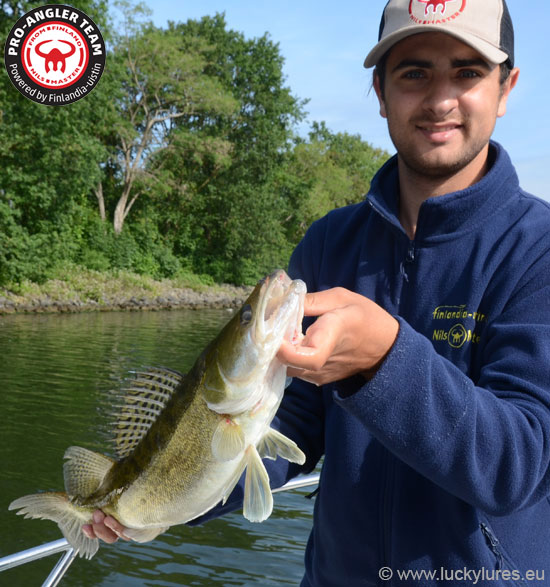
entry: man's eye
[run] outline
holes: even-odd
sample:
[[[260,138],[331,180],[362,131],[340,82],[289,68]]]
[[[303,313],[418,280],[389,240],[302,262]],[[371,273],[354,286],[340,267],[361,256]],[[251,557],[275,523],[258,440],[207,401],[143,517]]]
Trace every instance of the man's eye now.
[[[460,72],[460,76],[464,78],[475,78],[480,77],[480,74],[477,72],[473,70],[463,70]]]
[[[422,71],[418,70],[412,70],[405,73],[403,77],[407,79],[420,79],[424,78],[424,74]]]

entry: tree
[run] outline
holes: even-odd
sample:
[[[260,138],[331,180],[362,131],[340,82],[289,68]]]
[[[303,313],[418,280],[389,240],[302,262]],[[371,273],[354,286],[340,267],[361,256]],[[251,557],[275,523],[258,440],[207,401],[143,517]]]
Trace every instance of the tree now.
[[[291,199],[286,223],[288,240],[296,242],[303,236],[308,226],[315,220],[335,208],[359,202],[369,190],[371,180],[378,169],[388,158],[389,154],[384,150],[375,148],[359,136],[346,133],[332,133],[323,122],[314,122],[307,140],[297,140],[287,171],[286,181],[302,188],[294,191],[295,198]]]
[[[169,148],[174,137],[172,130],[179,119],[193,125],[194,120],[222,116],[230,116],[234,111],[236,104],[231,95],[224,90],[216,78],[204,74],[207,64],[205,59],[206,49],[205,42],[197,37],[182,39],[176,32],[159,29],[143,18],[147,12],[142,5],[134,7],[124,1],[120,5],[124,18],[122,34],[116,35],[112,55],[111,75],[119,82],[119,89],[113,101],[114,157],[121,175],[121,190],[114,208],[113,222],[115,233],[119,234],[130,211],[138,198],[144,193],[151,193],[162,171],[162,163],[155,166],[148,165],[153,156],[157,162],[162,161],[162,153]]]
[[[76,6],[92,16],[108,42],[106,69],[96,88],[84,100],[58,107],[47,107],[27,100],[12,87],[7,76],[0,76],[0,114],[3,132],[0,153],[0,283],[26,278],[43,280],[58,262],[68,260],[96,269],[125,268],[163,278],[182,269],[212,275],[216,280],[249,283],[287,262],[291,251],[312,221],[334,207],[357,201],[368,188],[373,173],[388,155],[347,133],[331,133],[323,123],[315,123],[308,139],[295,136],[296,123],[304,118],[305,101],[293,96],[283,74],[284,61],[277,45],[266,34],[253,40],[227,28],[223,14],[169,25],[166,30],[152,26],[143,7],[121,2],[122,24],[112,25],[103,0],[81,0]],[[31,3],[5,1],[0,12],[0,30],[4,36]]]
[[[95,116],[101,116],[102,83],[84,100],[61,107],[51,107],[37,104],[23,97],[11,84],[6,74],[0,77],[0,118],[2,125],[2,139],[0,143],[0,209],[0,232],[2,236],[0,262],[0,280],[15,279],[22,276],[43,279],[48,269],[60,259],[76,255],[81,216],[87,205],[87,197],[99,179],[99,162],[105,158],[105,148],[94,132]],[[30,2],[3,2],[0,11],[0,33],[4,39],[15,22],[35,4]],[[105,35],[109,35],[106,2],[89,0],[73,3],[92,17]]]
[[[169,22],[169,29],[183,39],[201,38],[205,43],[203,54],[206,64],[204,74],[215,77],[226,91],[231,93],[238,106],[234,116],[200,117],[177,120],[173,130],[173,145],[190,145],[190,147],[173,151],[163,163],[176,182],[189,187],[186,199],[173,190],[167,200],[171,208],[163,223],[163,232],[172,236],[177,254],[188,259],[195,271],[212,274],[217,280],[254,281],[261,274],[271,270],[274,263],[280,264],[283,254],[287,249],[280,221],[281,208],[277,204],[275,181],[286,159],[286,153],[292,146],[295,124],[304,117],[304,102],[293,96],[282,75],[284,62],[277,45],[266,35],[249,41],[240,33],[227,29],[224,15],[218,15],[176,24]],[[196,149],[195,140],[204,146]],[[217,142],[224,139],[224,148]]]

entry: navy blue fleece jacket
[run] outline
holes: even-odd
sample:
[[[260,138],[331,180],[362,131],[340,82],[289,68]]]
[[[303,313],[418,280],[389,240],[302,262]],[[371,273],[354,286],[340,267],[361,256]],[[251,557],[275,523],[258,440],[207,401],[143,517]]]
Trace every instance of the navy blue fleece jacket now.
[[[364,203],[336,210],[314,224],[292,256],[289,273],[306,281],[309,292],[341,286],[367,296],[399,319],[399,336],[378,373],[368,382],[358,377],[319,388],[297,380],[288,388],[276,420],[281,431],[295,440],[308,457],[303,470],[310,470],[324,457],[312,531],[307,548],[303,586],[434,585],[550,585],[550,206],[522,191],[507,153],[496,143],[490,143],[490,170],[481,181],[466,190],[426,200],[420,210],[415,238],[411,242],[398,221],[398,182],[396,158],[389,160],[376,175]],[[299,470],[279,459],[265,462],[274,485],[280,485]],[[400,575],[408,570],[435,571],[434,577]],[[393,579],[381,580],[378,573],[383,566],[393,569]]]

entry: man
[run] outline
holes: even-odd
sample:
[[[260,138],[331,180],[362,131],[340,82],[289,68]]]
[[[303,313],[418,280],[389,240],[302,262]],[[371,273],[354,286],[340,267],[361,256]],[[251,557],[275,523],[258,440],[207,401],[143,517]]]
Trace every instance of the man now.
[[[305,314],[316,318],[299,347],[285,343],[278,354],[296,378],[286,393],[276,421],[282,433],[294,439],[308,457],[302,469],[283,460],[267,463],[272,483],[278,486],[300,471],[311,470],[324,458],[313,528],[307,548],[304,586],[379,585],[547,585],[550,581],[550,206],[521,191],[513,166],[502,146],[489,141],[497,118],[505,114],[507,97],[519,78],[514,64],[512,23],[504,0],[389,0],[382,17],[379,42],[366,58],[365,67],[375,66],[374,87],[398,154],[379,170],[364,203],[336,210],[313,225],[292,256],[289,273],[306,281],[309,291]],[[85,530],[112,541],[121,527],[98,512],[97,523]],[[237,507],[243,491],[238,487],[226,506],[215,514]]]

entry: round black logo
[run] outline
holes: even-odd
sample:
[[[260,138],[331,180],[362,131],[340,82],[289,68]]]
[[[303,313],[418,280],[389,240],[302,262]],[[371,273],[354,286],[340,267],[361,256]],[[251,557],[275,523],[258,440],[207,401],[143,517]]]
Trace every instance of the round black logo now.
[[[5,63],[11,82],[21,94],[37,103],[55,106],[72,103],[86,96],[97,84],[104,70],[106,57],[105,46],[101,33],[95,23],[83,12],[68,5],[48,5],[33,9],[20,18],[9,33],[5,47]]]

